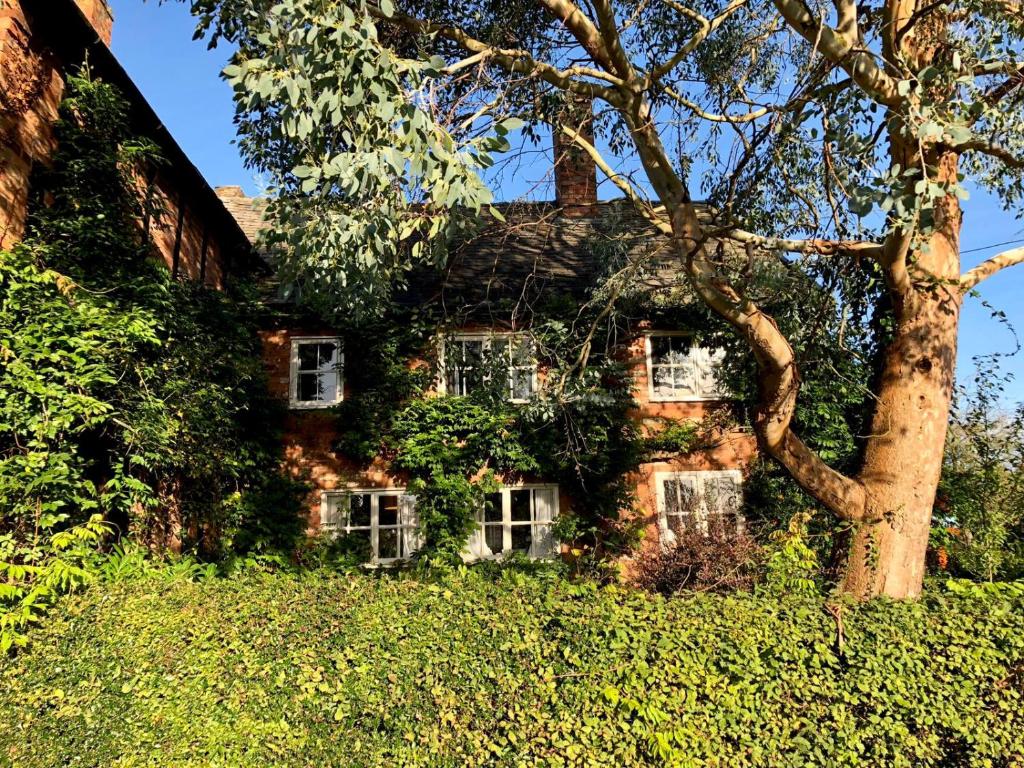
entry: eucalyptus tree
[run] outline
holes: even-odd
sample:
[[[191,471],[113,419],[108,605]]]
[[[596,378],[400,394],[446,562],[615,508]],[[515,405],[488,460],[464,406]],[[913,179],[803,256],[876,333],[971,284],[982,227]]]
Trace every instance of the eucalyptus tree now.
[[[274,194],[272,241],[281,249],[286,267],[353,307],[371,308],[413,263],[443,260],[443,235],[489,205],[491,194],[480,177],[521,119],[527,132],[543,122],[590,156],[615,187],[668,239],[696,294],[745,341],[757,362],[756,430],[760,443],[814,499],[856,528],[843,588],[858,596],[918,594],[953,385],[959,311],[964,295],[997,271],[1024,260],[1024,249],[1008,250],[962,273],[959,242],[967,183],[994,190],[1012,210],[1021,198],[1024,15],[1015,0],[832,0],[479,0],[460,2],[369,0],[191,0],[201,33],[239,46],[225,74],[235,90],[241,146],[250,165],[268,174]],[[873,411],[858,471],[840,473],[809,448],[792,424],[802,381],[790,339],[747,287],[751,262],[779,258],[789,270],[855,275],[879,284],[873,308],[881,345],[879,373],[870,393]],[[578,104],[596,104],[593,135]]]

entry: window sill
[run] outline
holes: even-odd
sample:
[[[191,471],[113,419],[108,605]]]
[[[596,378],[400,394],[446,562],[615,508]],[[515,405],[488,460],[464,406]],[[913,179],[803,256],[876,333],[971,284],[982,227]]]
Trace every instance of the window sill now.
[[[323,402],[307,403],[299,401],[289,401],[288,408],[290,410],[304,411],[317,410],[327,410],[335,407],[341,404],[344,400],[338,400],[331,402]]]
[[[647,402],[656,403],[720,403],[735,402],[736,398],[725,396],[650,396]]]

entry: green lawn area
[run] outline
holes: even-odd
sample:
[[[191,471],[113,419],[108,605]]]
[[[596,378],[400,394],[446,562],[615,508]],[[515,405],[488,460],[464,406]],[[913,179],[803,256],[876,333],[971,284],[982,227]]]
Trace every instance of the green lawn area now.
[[[841,650],[837,624],[819,599],[693,595],[663,600],[624,588],[601,588],[507,571],[500,574],[460,573],[434,578],[313,573],[299,576],[261,573],[197,583],[157,578],[91,588],[60,603],[26,652],[4,662],[0,683],[0,763],[16,766],[603,766],[668,765],[691,766],[1024,766],[1024,606],[1020,598],[966,598],[935,590],[917,604],[845,607]]]

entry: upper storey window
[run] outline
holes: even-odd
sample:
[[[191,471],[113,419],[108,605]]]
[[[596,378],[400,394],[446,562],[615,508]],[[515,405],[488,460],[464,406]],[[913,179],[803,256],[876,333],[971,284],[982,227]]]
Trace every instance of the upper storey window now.
[[[724,354],[723,350],[703,348],[695,344],[692,336],[679,333],[653,333],[646,336],[647,368],[650,400],[655,401],[689,401],[718,400],[728,397],[718,379],[718,373]]]
[[[444,391],[451,395],[466,395],[481,388],[491,386],[502,392],[511,402],[526,402],[535,394],[537,387],[537,370],[532,341],[528,335],[508,333],[468,333],[452,335],[445,339],[444,356]]]
[[[344,357],[341,351],[341,340],[336,337],[304,337],[291,339],[290,377],[290,405],[294,408],[321,408],[333,406],[343,399],[343,365]]]

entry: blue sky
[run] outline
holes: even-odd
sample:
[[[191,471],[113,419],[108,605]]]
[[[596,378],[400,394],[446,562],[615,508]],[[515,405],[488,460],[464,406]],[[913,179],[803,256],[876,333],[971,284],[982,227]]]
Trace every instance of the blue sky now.
[[[205,42],[192,40],[194,25],[185,5],[172,1],[160,6],[153,0],[110,0],[114,15],[113,50],[171,132],[211,185],[241,185],[249,195],[259,193],[258,179],[244,168],[233,142],[231,89],[218,77],[229,53],[223,49],[207,51]],[[1024,224],[1001,210],[997,200],[977,192],[966,204],[962,241],[964,269],[1009,246],[999,244],[1024,239]],[[991,311],[977,298],[967,298],[962,315],[959,368],[962,376],[970,375],[972,356],[1012,351],[1016,344],[1004,325],[990,318]],[[982,299],[995,309],[1005,312],[1011,324],[1024,335],[1024,264],[990,278],[981,285]],[[529,158],[516,170],[503,175],[508,182],[496,191],[500,200],[522,194],[543,181],[548,169],[547,161],[534,163]],[[1024,401],[1024,352],[1004,362],[1004,369],[1015,376],[1006,391],[1010,402]],[[546,148],[538,146],[536,158],[546,157]]]

